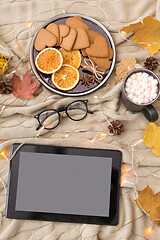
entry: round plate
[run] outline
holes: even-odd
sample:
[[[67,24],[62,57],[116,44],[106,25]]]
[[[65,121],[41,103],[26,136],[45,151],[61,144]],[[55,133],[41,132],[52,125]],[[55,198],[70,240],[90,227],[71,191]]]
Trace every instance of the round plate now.
[[[30,54],[30,61],[32,69],[35,75],[44,86],[48,89],[53,92],[61,95],[74,97],[81,96],[88,94],[96,90],[102,86],[108,79],[112,72],[115,65],[116,54],[114,41],[113,40],[109,32],[108,31],[101,23],[94,19],[88,16],[81,14],[62,14],[54,17],[45,22],[39,27],[34,35],[32,40],[31,42],[29,56]],[[36,68],[35,63],[36,56],[38,55],[38,51],[35,50],[34,45],[34,44],[37,34],[41,28],[46,28],[49,24],[53,22],[57,24],[65,24],[66,21],[68,17],[77,16],[75,15],[81,16],[84,22],[89,26],[90,30],[92,30],[98,32],[104,36],[105,36],[106,40],[107,40],[108,46],[112,48],[114,52],[114,56],[112,60],[110,60],[111,62],[111,66],[109,70],[106,73],[103,79],[99,83],[95,82],[95,84],[91,83],[89,88],[86,86],[81,84],[81,81],[79,81],[78,85],[73,89],[65,92],[57,89],[52,83],[51,80],[51,75],[42,73]],[[81,79],[84,73],[85,75],[85,72],[83,72],[81,67],[79,69],[80,73],[80,77]],[[84,58],[82,55],[82,63]]]

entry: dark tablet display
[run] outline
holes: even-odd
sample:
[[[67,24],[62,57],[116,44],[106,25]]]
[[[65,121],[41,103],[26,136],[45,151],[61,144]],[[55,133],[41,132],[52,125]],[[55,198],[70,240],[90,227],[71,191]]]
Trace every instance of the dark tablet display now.
[[[46,220],[66,222],[74,222],[94,224],[109,224],[114,225],[118,223],[119,186],[121,162],[121,152],[112,150],[90,149],[64,147],[35,145],[30,145],[26,144],[20,149],[10,163],[10,168],[7,200],[6,209],[6,217],[12,218]],[[12,147],[12,154],[19,144],[14,144]]]

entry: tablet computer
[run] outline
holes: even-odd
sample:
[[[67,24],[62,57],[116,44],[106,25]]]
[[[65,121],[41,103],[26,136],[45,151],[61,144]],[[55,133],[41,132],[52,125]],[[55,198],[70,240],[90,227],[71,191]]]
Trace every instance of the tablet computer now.
[[[89,224],[110,225],[114,225],[118,224],[119,208],[120,186],[121,164],[122,152],[114,150],[92,149],[67,147],[51,146],[25,144],[17,152],[10,163],[9,175],[5,215],[7,218],[41,220],[63,222],[85,223]],[[13,144],[11,148],[11,156],[19,145],[19,144]]]

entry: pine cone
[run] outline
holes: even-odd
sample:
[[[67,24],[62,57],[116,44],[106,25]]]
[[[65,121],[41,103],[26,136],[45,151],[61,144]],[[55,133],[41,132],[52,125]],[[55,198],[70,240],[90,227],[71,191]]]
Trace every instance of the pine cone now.
[[[110,133],[115,135],[119,135],[124,131],[123,124],[119,122],[121,121],[118,120],[110,122],[112,124],[108,126],[109,131]]]
[[[9,79],[7,80],[0,79],[0,94],[8,94],[12,92],[12,84]]]
[[[156,59],[152,57],[149,57],[149,59],[148,57],[144,63],[144,66],[148,69],[152,71],[158,68],[156,67],[159,65]]]

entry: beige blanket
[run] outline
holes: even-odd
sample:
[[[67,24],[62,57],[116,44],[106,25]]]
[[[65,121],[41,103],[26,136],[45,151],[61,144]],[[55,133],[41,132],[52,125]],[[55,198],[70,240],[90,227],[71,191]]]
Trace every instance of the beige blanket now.
[[[51,93],[39,84],[34,99],[28,100],[19,99],[11,95],[0,95],[0,106],[6,106],[5,110],[1,113],[0,120],[0,152],[6,147],[15,142],[20,142],[27,143],[31,142],[43,144],[72,146],[93,148],[118,149],[123,152],[123,163],[127,166],[131,166],[131,155],[132,145],[144,137],[147,122],[141,114],[133,114],[126,110],[120,99],[120,94],[122,85],[121,81],[116,87],[114,81],[115,71],[105,85],[95,92],[80,99],[89,99],[88,107],[95,113],[93,115],[89,115],[81,122],[73,122],[65,116],[63,116],[60,126],[52,131],[42,131],[39,137],[34,138],[37,134],[36,127],[38,122],[32,117],[40,111],[47,108],[56,108],[72,101],[74,98],[67,98]],[[9,64],[9,73],[16,69],[18,75],[23,75],[28,69],[35,80],[25,52],[28,54],[28,50],[27,45],[30,40],[27,25],[32,21],[31,35],[33,35],[38,26],[51,17],[64,12],[73,12],[86,14],[95,18],[104,24],[110,31],[116,44],[117,57],[116,62],[118,64],[122,58],[135,56],[139,64],[143,65],[144,60],[149,56],[149,52],[141,48],[131,41],[125,41],[118,32],[120,28],[126,25],[137,21],[149,15],[159,18],[160,12],[160,6],[159,1],[153,0],[106,0],[92,1],[90,0],[82,2],[75,1],[41,0],[0,0],[0,51],[9,56],[7,45],[10,49],[11,60]],[[144,234],[144,229],[150,226],[151,222],[150,218],[140,211],[135,204],[134,199],[136,198],[133,184],[122,184],[120,199],[120,213],[119,224],[116,226],[101,226],[82,224],[57,223],[37,221],[27,221],[6,219],[4,215],[5,199],[9,163],[6,159],[1,157],[0,160],[0,239],[7,240],[53,240],[57,239],[62,240],[128,240],[138,240],[145,239]],[[134,155],[135,155],[134,161],[139,166],[134,169],[138,176],[137,190],[141,190],[149,184],[155,193],[160,191],[160,182],[159,178],[152,176],[153,171],[160,170],[160,159],[154,155],[142,142],[135,147]],[[123,122],[125,130],[121,136],[112,136],[106,135],[102,140],[99,136],[101,132],[107,133],[107,128],[108,124],[107,120],[118,119]],[[160,238],[160,227],[153,225],[154,233],[148,238],[156,240]],[[131,172],[127,180],[132,183],[136,181],[134,176]],[[156,100],[155,106],[160,114],[160,101]],[[9,157],[10,146],[6,155]],[[158,60],[160,53],[155,55]],[[18,63],[21,58],[23,58],[19,65]],[[156,124],[160,124],[160,119]],[[94,143],[90,140],[95,139]],[[157,73],[159,76],[159,69]]]

